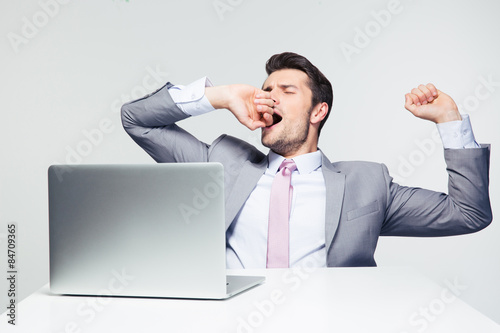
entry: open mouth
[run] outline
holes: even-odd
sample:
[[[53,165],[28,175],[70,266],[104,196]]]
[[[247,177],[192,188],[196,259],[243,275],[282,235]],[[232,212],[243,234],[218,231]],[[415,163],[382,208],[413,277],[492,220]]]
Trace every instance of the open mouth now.
[[[270,127],[282,121],[282,116],[281,116],[275,112],[274,112],[272,116],[273,118],[273,122]]]

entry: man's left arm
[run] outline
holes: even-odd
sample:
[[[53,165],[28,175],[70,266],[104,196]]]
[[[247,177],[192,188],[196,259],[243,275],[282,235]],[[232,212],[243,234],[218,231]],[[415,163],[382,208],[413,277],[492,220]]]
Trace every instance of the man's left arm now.
[[[445,149],[445,159],[449,177],[447,194],[416,188],[405,187],[394,183],[384,169],[388,190],[386,218],[381,231],[381,235],[414,236],[439,236],[454,235],[475,232],[488,226],[492,219],[491,207],[489,197],[489,145],[479,145],[475,142],[468,117],[462,118],[455,103],[451,97],[435,88],[431,83],[414,89],[405,96],[405,108],[418,118],[429,120],[437,124]]]

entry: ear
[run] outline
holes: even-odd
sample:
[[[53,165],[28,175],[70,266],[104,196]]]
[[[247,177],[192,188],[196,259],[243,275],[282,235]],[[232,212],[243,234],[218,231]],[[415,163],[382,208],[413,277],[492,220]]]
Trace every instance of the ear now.
[[[317,124],[319,125],[320,123],[326,116],[329,111],[328,109],[328,105],[326,102],[322,102],[317,104],[312,111],[310,117],[310,123],[314,125]]]

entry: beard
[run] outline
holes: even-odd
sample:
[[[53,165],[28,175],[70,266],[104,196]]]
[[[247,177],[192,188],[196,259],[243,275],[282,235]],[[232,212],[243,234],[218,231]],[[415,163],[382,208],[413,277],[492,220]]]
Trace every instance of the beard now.
[[[291,155],[302,147],[307,140],[309,133],[309,120],[312,107],[302,121],[291,124],[284,119],[279,123],[280,129],[274,129],[274,133],[266,133],[263,129],[261,139],[263,145],[269,148],[274,152],[282,156]]]

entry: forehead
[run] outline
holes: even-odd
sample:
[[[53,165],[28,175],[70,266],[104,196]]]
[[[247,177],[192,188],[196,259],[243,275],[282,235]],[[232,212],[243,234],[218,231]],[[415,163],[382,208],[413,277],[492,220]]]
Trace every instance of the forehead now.
[[[308,87],[308,81],[309,79],[306,73],[296,69],[281,69],[270,74],[263,84],[263,89],[274,86],[279,85],[294,85],[300,88]]]

